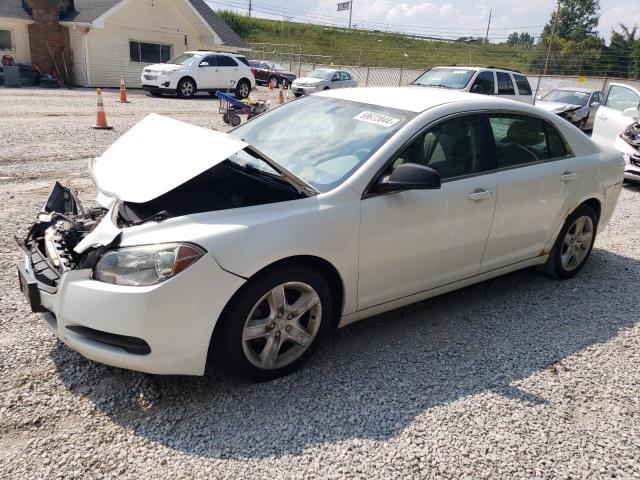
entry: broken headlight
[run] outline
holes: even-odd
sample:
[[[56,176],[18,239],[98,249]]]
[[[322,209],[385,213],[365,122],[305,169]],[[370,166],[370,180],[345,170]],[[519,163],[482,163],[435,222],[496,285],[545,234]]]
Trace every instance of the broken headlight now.
[[[102,282],[120,285],[135,286],[146,286],[156,284],[166,280],[178,274],[194,263],[204,255],[205,251],[199,247],[191,244],[164,244],[135,247],[128,247],[110,251],[103,255],[95,267],[93,274],[94,279]]]

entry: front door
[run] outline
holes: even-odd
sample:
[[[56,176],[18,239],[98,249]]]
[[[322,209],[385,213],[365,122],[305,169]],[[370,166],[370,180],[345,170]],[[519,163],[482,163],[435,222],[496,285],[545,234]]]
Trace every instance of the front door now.
[[[202,59],[198,67],[196,80],[198,89],[205,90],[215,88],[217,73],[217,64],[216,55],[208,55]]]
[[[479,272],[483,254],[489,234],[496,200],[496,178],[489,172],[481,117],[469,115],[448,119],[420,134],[394,159],[380,176],[388,175],[401,163],[416,163],[432,167],[440,173],[443,184],[438,190],[414,190],[376,196],[375,191],[366,193],[361,203],[360,252],[359,265],[358,309],[364,309],[472,276]]]
[[[495,140],[496,162],[497,200],[491,233],[482,265],[482,270],[487,271],[530,259],[540,254],[572,205],[580,182],[581,163],[585,162],[584,157],[577,158],[570,155],[561,137],[552,125],[536,117],[511,114],[493,114],[489,116],[490,129]]]
[[[631,117],[623,115],[624,110],[630,108],[636,109],[640,108],[640,91],[630,87],[616,84],[610,85],[605,103],[598,108],[594,124],[592,137],[595,142],[613,147],[616,139],[633,121]]]

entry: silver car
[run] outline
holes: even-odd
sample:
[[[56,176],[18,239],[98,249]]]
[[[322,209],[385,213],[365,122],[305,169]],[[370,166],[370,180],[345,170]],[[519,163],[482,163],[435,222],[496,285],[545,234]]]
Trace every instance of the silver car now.
[[[314,93],[325,90],[340,88],[358,87],[358,83],[355,77],[349,72],[345,70],[320,68],[314,70],[307,76],[295,79],[292,85],[292,90],[295,96],[298,97]]]
[[[543,97],[537,96],[535,104],[536,106],[556,114],[566,119],[582,130],[587,131],[592,130],[597,110],[604,98],[604,93],[600,91],[586,88],[574,87],[564,87],[555,89],[550,92]]]

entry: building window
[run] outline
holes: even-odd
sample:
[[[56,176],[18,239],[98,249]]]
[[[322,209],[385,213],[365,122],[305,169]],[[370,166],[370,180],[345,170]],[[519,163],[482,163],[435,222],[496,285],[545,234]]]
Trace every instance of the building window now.
[[[9,51],[13,50],[12,40],[12,36],[11,31],[7,30],[4,30],[0,29],[0,51]]]
[[[130,41],[130,58],[131,62],[145,63],[150,64],[167,62],[171,57],[171,46],[167,45],[152,43],[147,43],[135,41]]]

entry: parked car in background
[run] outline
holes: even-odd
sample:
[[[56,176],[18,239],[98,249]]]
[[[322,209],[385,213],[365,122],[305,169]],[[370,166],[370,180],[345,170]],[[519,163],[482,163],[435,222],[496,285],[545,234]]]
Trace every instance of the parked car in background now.
[[[299,97],[304,94],[306,95],[325,90],[342,88],[357,87],[358,85],[357,81],[351,73],[345,70],[320,68],[313,71],[305,77],[297,78],[292,85],[292,90],[295,96]]]
[[[605,151],[561,118],[532,106],[492,97],[428,88],[352,88],[320,92],[270,110],[226,134],[153,114],[139,122],[89,165],[104,208],[82,209],[72,191],[58,184],[24,241],[25,259],[19,267],[20,284],[33,310],[43,312],[49,328],[64,344],[97,362],[156,374],[203,374],[208,355],[253,380],[269,380],[293,371],[307,360],[329,329],[530,266],[537,266],[550,276],[561,279],[574,277],[588,260],[596,235],[610,219],[622,187],[623,161],[615,151]]]
[[[625,172],[625,178],[634,181],[640,181],[640,152],[635,148],[622,136],[629,127],[640,120],[640,90],[631,86],[619,83],[610,83],[604,103],[598,108],[592,134],[592,138],[595,142],[605,146],[615,148],[622,153],[626,163]]]
[[[435,67],[425,72],[411,84],[417,86],[436,87],[502,97],[530,104],[534,104],[532,90],[526,76],[517,71],[497,68],[491,66],[481,67],[447,66],[449,67]]]
[[[538,96],[534,104],[538,107],[556,114],[569,121],[579,128],[584,131],[592,130],[595,119],[596,112],[604,99],[604,93],[600,91],[586,88],[574,87],[563,87],[555,89],[543,96]]]
[[[150,65],[144,68],[141,77],[141,88],[156,96],[164,94],[176,94],[181,98],[191,98],[200,91],[205,91],[213,94],[216,90],[227,89],[231,87],[236,96],[242,99],[248,97],[251,91],[255,86],[255,78],[247,60],[245,56],[225,52],[203,51],[187,51],[164,63]]]
[[[255,60],[250,60],[249,63],[252,68],[257,83],[262,84],[267,84],[272,83],[276,85],[280,85],[284,83],[290,86],[296,78],[296,74],[286,69],[282,66],[275,62]]]

